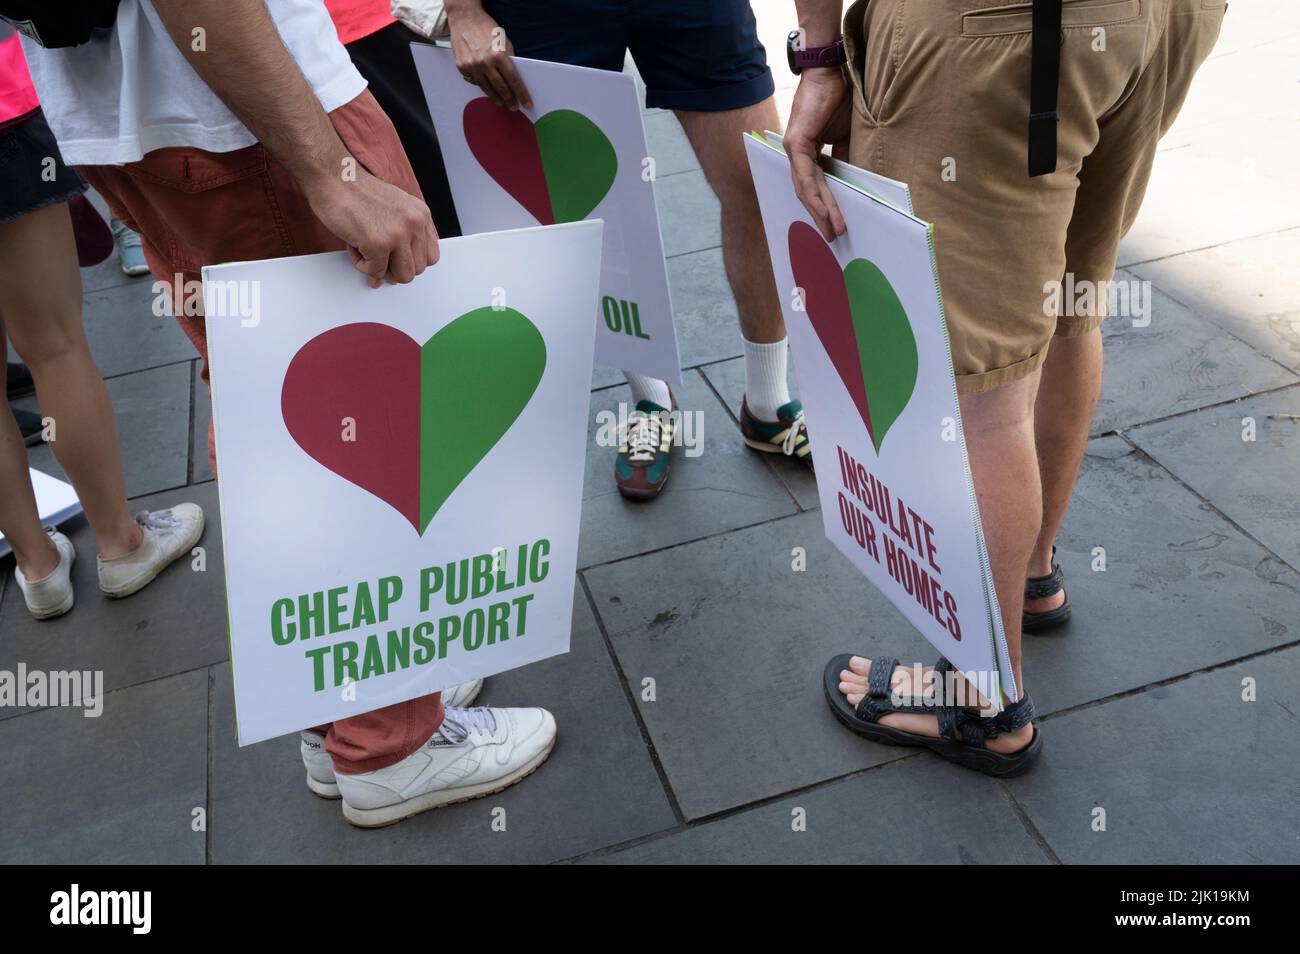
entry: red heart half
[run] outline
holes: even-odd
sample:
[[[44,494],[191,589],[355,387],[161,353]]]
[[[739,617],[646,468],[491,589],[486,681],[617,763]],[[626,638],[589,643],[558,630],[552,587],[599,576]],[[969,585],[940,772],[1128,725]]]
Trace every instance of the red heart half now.
[[[281,398],[283,420],[294,440],[311,457],[331,471],[389,504],[420,531],[420,424],[421,346],[397,328],[377,323],[364,322],[340,326],[315,337],[300,349],[286,371]],[[354,422],[354,440],[345,439],[346,420]]]

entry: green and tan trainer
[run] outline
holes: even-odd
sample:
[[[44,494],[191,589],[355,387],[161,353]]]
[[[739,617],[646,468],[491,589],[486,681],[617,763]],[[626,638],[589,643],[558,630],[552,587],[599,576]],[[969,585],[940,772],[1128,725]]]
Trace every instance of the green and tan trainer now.
[[[767,453],[781,453],[803,463],[813,470],[813,460],[801,401],[793,400],[777,409],[778,420],[774,422],[761,420],[750,412],[746,401],[743,397],[740,418],[740,427],[743,439],[750,448]]]
[[[614,475],[618,490],[626,499],[647,500],[657,497],[666,484],[670,469],[670,457],[677,426],[676,401],[674,396],[671,411],[649,400],[638,401],[620,434],[620,444],[614,467]]]

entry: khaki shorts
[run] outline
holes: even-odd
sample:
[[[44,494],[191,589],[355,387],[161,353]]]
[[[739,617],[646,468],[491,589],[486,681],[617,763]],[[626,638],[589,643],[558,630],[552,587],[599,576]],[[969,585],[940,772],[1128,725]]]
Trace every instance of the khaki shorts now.
[[[1177,116],[1195,72],[1217,40],[1226,0],[1064,0],[1056,172],[1031,179],[1026,172],[1032,3],[1001,0],[859,0],[846,12],[845,35],[854,100],[849,159],[858,166],[910,183],[916,215],[934,224],[936,253],[959,391],[972,394],[1005,385],[1038,369],[1053,335],[1082,335],[1100,326],[1107,298],[1099,293],[1084,314],[1065,315],[1047,290],[1071,274],[1076,290],[1081,282],[1110,282],[1120,240],[1137,216],[1158,141]]]

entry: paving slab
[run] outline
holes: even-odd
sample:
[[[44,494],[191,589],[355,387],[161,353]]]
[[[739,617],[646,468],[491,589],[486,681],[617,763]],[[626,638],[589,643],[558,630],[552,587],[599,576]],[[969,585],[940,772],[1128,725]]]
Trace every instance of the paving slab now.
[[[1047,720],[1043,727],[1045,750],[1036,770],[1006,783],[1042,835],[1064,862],[1082,864],[1297,864],[1300,858],[1300,651],[1293,648]],[[1104,810],[1105,831],[1094,830],[1099,808]],[[1253,683],[1256,701],[1243,701],[1249,680]]]
[[[1300,569],[1300,484],[1297,480],[1297,467],[1300,463],[1300,388],[1292,388],[1136,428],[1126,436],[1192,489],[1296,569]],[[1251,432],[1246,420],[1253,421],[1253,440],[1242,439]]]
[[[83,322],[94,360],[105,378],[195,359],[196,351],[172,316],[157,317],[152,312],[152,295],[149,282],[127,280],[125,284],[86,293],[84,299]]]
[[[132,277],[123,273],[115,250],[105,261],[91,267],[79,269],[84,292],[99,291],[120,285],[131,284],[143,287],[143,297],[151,297],[152,276],[148,274]]]
[[[1120,249],[1120,264],[1154,259],[1295,226],[1300,217],[1300,188],[1293,171],[1293,157],[1300,140],[1300,129],[1295,122],[1299,101],[1292,65],[1300,55],[1300,31],[1296,31],[1293,7],[1284,0],[1262,0],[1244,15],[1235,7],[1225,16],[1219,42],[1197,73],[1181,113],[1158,150],[1141,211]]]
[[[721,245],[720,205],[700,170],[657,177],[655,191],[665,254],[668,258],[715,247]]]
[[[14,670],[19,662],[38,670],[102,669],[105,689],[112,690],[207,666],[227,658],[227,621],[221,536],[215,484],[208,483],[131,501],[132,509],[158,509],[186,500],[203,506],[208,524],[199,545],[204,548],[205,571],[196,572],[192,558],[182,558],[162,572],[153,583],[127,599],[109,600],[99,592],[96,569],[96,545],[83,516],[64,526],[78,553],[72,576],[77,602],[68,615],[40,622],[29,615],[21,598],[6,599],[0,609],[0,669]],[[0,708],[0,721],[27,710]]]
[[[821,697],[820,668],[833,653],[849,651],[931,661],[935,654],[902,618],[824,539],[819,512],[810,513],[586,571],[599,611],[631,685],[655,678],[658,699],[639,706],[686,817],[693,818],[840,775],[897,756],[888,749],[855,739],[834,722]],[[1300,617],[1300,576],[1248,539],[1120,438],[1093,441],[1059,551],[1076,618],[1054,636],[1025,639],[1025,679],[1041,713],[1053,712],[1296,640],[1294,620]],[[1178,655],[1170,651],[1161,620],[1178,620]],[[808,571],[791,571],[794,546],[806,548]],[[1106,571],[1090,572],[1096,546],[1105,547]],[[754,733],[753,712],[762,710],[770,732]]]
[[[131,277],[122,272],[118,256],[115,249],[104,261],[95,266],[80,269],[82,285],[85,291],[97,290],[128,283],[143,284],[147,291],[152,282],[150,275]],[[85,193],[87,198],[106,224],[110,222],[111,212],[103,198],[92,188]]]
[[[666,176],[699,169],[699,163],[680,123],[672,112],[658,111],[644,116],[643,120],[649,153],[655,160],[655,177]]]
[[[127,497],[142,496],[188,483],[191,384],[189,360],[178,363],[112,378],[105,382],[115,414]],[[33,468],[67,480],[48,443],[29,448],[29,462]],[[13,401],[14,406],[39,411],[35,395]]]
[[[241,749],[235,744],[231,677],[227,664],[215,669],[212,751],[212,861],[219,863],[545,863],[660,831],[676,822],[582,590],[576,592],[571,653],[488,679],[479,705],[545,705],[556,714],[560,734],[553,754],[532,776],[502,793],[429,812],[387,828],[368,831],[353,828],[342,818],[339,802],[319,799],[306,789],[296,734]],[[493,810],[505,809],[506,831],[492,831]]]
[[[594,393],[591,402],[578,566],[591,566],[789,514],[798,509],[789,494],[762,461],[733,436],[734,423],[698,372],[688,371],[683,388],[676,390],[679,406],[694,415],[682,425],[701,437],[702,454],[688,458],[685,445],[674,448],[668,485],[657,499],[646,502],[627,501],[617,492],[612,471],[618,447],[598,444],[604,413],[618,414],[619,405],[630,401],[630,391],[625,385]]]
[[[821,667],[835,653],[891,651],[903,658],[931,659],[935,654],[897,611],[824,538],[820,513],[813,512],[585,571],[593,597],[629,684],[640,689],[645,679],[654,679],[655,701],[637,697],[640,710],[685,817],[694,819],[905,756],[906,750],[872,744],[840,727],[821,696]],[[793,570],[793,547],[805,548],[807,571]]]
[[[1292,370],[1300,372],[1300,305],[1297,301],[1296,278],[1300,262],[1300,229],[1295,228],[1273,234],[1234,242],[1134,266],[1131,273],[1152,282],[1200,315]]]
[[[841,864],[845,865],[942,864],[1045,864],[1051,862],[1020,820],[998,783],[935,759],[913,757],[768,804],[615,852],[582,860],[588,863],[629,864]]]
[[[618,369],[610,368],[599,365],[594,365],[593,370],[591,385],[593,391],[599,390],[625,383],[626,379],[624,372]]]
[[[190,446],[190,482],[196,483],[212,480],[213,475],[207,452],[207,438],[211,417],[211,399],[208,386],[200,376],[202,361],[198,359],[193,362],[192,373],[193,392],[192,397],[192,422]]]
[[[205,856],[205,831],[194,831],[195,811],[206,807],[207,783],[208,671],[198,670],[105,694],[100,716],[87,718],[82,708],[47,709],[0,722],[0,859],[4,864],[202,864]]]
[[[1133,322],[1147,319],[1114,315],[1102,324],[1105,359],[1103,390],[1093,422],[1094,435],[1299,382],[1296,375],[1163,292],[1158,286],[1152,286],[1149,324],[1140,327]],[[1116,281],[1133,281],[1133,274],[1123,270],[1116,274]]]
[[[761,455],[763,459],[782,482],[803,509],[814,509],[820,506],[814,473],[801,463],[792,458],[788,459],[781,455]],[[739,418],[741,401],[745,386],[745,371],[743,358],[712,364],[702,368],[702,372],[722,398],[734,417]],[[789,379],[791,398],[798,398],[798,389],[793,368],[791,368]],[[737,424],[736,439],[740,440]]]
[[[668,273],[673,302],[674,314],[683,366],[692,367],[742,355],[743,346],[736,305],[724,270],[721,247],[678,256],[668,261]]]
[[[1251,167],[1242,166],[1242,144],[1235,131],[1218,136],[1218,145],[1204,148],[1175,147],[1158,150],[1153,166],[1149,186],[1134,226],[1121,245],[1118,262],[1125,266],[1294,227],[1300,215],[1300,188],[1279,162],[1276,170],[1260,162]]]
[[[1057,558],[1066,575],[1066,588],[1074,608],[1073,620],[1054,634],[1024,637],[1025,680],[1040,712],[1055,711],[1276,647],[1300,638],[1300,576],[1232,526],[1145,455],[1116,436],[1092,440],[1058,546]]]

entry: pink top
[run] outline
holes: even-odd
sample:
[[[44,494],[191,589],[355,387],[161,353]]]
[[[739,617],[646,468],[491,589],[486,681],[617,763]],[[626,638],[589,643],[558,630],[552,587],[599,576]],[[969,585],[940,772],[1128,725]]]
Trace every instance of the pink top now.
[[[8,38],[0,41],[0,125],[5,125],[31,112],[40,106],[36,91],[31,81],[23,51],[17,33],[11,33]]]
[[[390,0],[325,0],[325,5],[334,23],[341,42],[346,45],[370,35],[396,22],[390,11]]]

